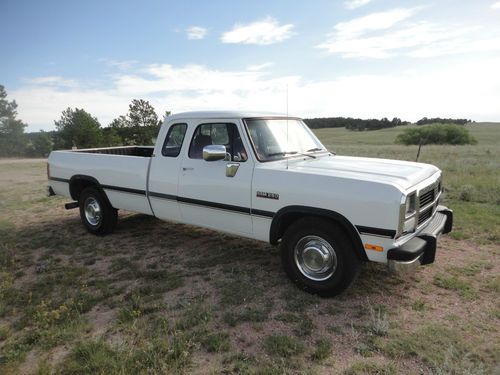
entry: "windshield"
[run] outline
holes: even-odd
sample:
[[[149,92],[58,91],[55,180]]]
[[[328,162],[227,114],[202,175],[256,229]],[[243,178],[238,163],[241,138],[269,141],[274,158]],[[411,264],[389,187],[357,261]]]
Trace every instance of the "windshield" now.
[[[257,158],[261,161],[269,161],[282,159],[291,156],[301,154],[305,154],[309,155],[318,151],[326,151],[324,147],[321,143],[301,120],[295,119],[246,119],[246,123],[249,133]]]

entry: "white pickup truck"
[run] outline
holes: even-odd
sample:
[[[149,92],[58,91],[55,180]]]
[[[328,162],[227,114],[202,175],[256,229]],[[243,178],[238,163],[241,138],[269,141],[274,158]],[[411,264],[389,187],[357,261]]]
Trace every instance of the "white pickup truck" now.
[[[442,190],[440,169],[432,165],[403,161],[341,156],[328,151],[300,118],[257,113],[209,111],[182,113],[167,117],[159,133],[155,147],[131,147],[101,148],[51,152],[48,161],[49,195],[59,194],[73,199],[65,208],[79,208],[82,222],[90,233],[102,235],[111,233],[117,224],[117,209],[134,211],[167,220],[204,227],[274,244],[280,244],[284,269],[290,278],[305,290],[325,296],[338,294],[347,288],[357,276],[361,263],[367,261],[386,263],[392,271],[403,272],[434,261],[438,235],[452,231],[453,212],[439,204]]]

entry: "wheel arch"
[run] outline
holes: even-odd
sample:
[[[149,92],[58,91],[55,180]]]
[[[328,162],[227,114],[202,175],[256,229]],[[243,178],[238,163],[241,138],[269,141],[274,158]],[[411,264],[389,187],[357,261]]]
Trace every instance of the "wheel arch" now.
[[[89,187],[94,187],[101,189],[101,186],[97,179],[91,176],[83,175],[73,175],[69,181],[69,188],[70,194],[72,199],[78,201],[81,193],[83,190]]]
[[[99,190],[106,202],[110,207],[113,207],[107,195],[103,189],[101,185],[97,179],[91,176],[85,175],[75,175],[70,178],[69,185],[70,195],[75,201],[79,201],[79,198],[83,190],[89,187],[94,187]]]
[[[311,216],[325,218],[334,222],[340,226],[348,235],[352,243],[356,253],[360,260],[368,261],[368,258],[364,250],[362,242],[358,232],[353,224],[344,216],[336,211],[306,206],[288,206],[279,210],[274,216],[271,224],[269,240],[271,244],[277,244],[279,240],[284,234],[288,227],[297,220],[306,216]]]

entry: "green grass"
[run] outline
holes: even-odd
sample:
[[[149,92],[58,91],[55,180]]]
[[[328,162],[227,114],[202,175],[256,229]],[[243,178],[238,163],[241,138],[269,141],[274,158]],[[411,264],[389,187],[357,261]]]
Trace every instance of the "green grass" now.
[[[262,294],[263,289],[258,285],[249,277],[239,273],[236,278],[225,279],[218,282],[218,286],[220,295],[220,303],[223,305],[240,305],[254,301],[258,296]]]
[[[202,346],[210,353],[214,353],[225,352],[229,351],[230,347],[229,333],[224,332],[218,332],[214,333],[210,333],[205,335],[202,340]]]
[[[189,329],[195,327],[199,325],[208,323],[212,318],[212,312],[211,308],[201,303],[197,302],[189,306],[184,310],[180,319],[176,323],[175,327],[180,330],[184,330]]]
[[[344,375],[395,375],[399,373],[398,368],[392,363],[380,364],[372,361],[362,360],[363,361],[358,361],[350,365],[348,369],[343,372]]]
[[[305,348],[303,343],[299,339],[291,337],[284,335],[269,335],[264,340],[264,347],[267,353],[271,356],[275,356],[285,358],[295,356],[303,352]]]
[[[309,317],[305,316],[302,316],[296,326],[294,332],[297,336],[298,337],[303,337],[311,335],[315,327],[314,323],[313,322]]]
[[[270,312],[270,308],[264,307],[244,307],[242,310],[232,309],[224,313],[223,319],[228,325],[233,327],[245,322],[263,322],[267,320]]]
[[[461,336],[459,332],[441,325],[433,324],[427,324],[410,333],[402,332],[398,333],[394,339],[388,342],[383,350],[393,358],[402,357],[416,357],[422,360],[427,364],[431,366],[440,366],[446,359],[450,348],[464,356],[465,355],[469,356],[477,362],[479,359],[477,354],[473,354],[473,349],[471,343],[467,342],[465,338]]]
[[[411,306],[413,310],[418,311],[423,311],[426,309],[426,305],[425,302],[420,299],[418,299],[414,301]]]
[[[311,355],[312,360],[316,362],[321,362],[328,358],[330,355],[332,351],[333,346],[331,341],[327,339],[321,339],[316,342],[316,346],[313,353]]]
[[[444,289],[457,291],[462,297],[470,299],[476,298],[478,296],[477,291],[473,288],[472,284],[468,281],[456,276],[446,276],[439,274],[434,277],[434,284]]]

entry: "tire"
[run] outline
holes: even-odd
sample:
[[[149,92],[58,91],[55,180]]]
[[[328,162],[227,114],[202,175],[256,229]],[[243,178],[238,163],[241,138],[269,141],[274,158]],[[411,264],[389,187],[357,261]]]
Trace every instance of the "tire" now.
[[[117,210],[111,206],[104,192],[94,187],[88,187],[80,194],[79,201],[80,217],[87,231],[95,235],[105,235],[113,232],[117,223]]]
[[[315,217],[305,217],[294,222],[285,232],[281,245],[282,264],[288,277],[302,289],[310,293],[317,294],[325,297],[338,295],[348,288],[358,276],[360,270],[361,262],[356,254],[351,241],[344,231],[335,222]]]

